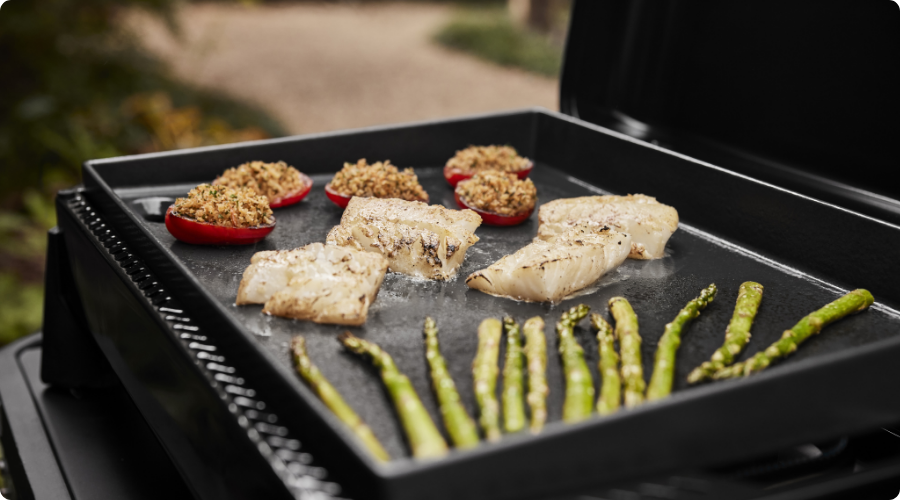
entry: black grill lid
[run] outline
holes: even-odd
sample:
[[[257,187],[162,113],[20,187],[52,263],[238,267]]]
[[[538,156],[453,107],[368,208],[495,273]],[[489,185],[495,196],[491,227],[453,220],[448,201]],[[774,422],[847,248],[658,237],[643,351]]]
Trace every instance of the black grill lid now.
[[[560,107],[564,113],[647,140],[688,155],[894,223],[900,223],[900,184],[889,180],[900,164],[900,10],[892,0],[757,0],[749,3],[733,0],[578,0],[574,6],[561,83]]]

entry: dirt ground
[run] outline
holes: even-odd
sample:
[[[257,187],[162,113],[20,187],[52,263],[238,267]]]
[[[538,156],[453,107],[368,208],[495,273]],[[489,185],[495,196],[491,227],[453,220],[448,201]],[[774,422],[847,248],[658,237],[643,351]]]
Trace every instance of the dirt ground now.
[[[174,38],[163,25],[139,14],[128,18],[145,47],[169,64],[172,71],[180,79],[256,104],[278,118],[291,135],[534,106],[558,109],[557,81],[480,61],[467,55],[450,51],[434,44],[430,37],[452,16],[452,6],[408,3],[346,4],[287,3],[274,5],[188,4],[179,13],[181,34]]]

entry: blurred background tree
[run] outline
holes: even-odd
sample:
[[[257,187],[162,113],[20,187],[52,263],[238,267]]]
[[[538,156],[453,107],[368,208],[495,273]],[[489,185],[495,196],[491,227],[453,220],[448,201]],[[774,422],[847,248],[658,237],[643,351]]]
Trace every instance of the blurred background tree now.
[[[0,83],[0,281],[0,345],[40,327],[46,230],[56,224],[52,199],[56,190],[79,183],[81,163],[87,159],[262,138],[283,133],[280,126],[259,110],[170,80],[158,63],[144,54],[118,19],[125,9],[143,9],[165,20],[171,30],[177,30],[173,13],[174,0],[11,0],[0,7],[0,59],[4,71]]]
[[[553,105],[570,0],[366,1],[303,2],[254,0],[221,0],[200,4],[184,0],[9,0],[0,7],[0,165],[0,345],[38,329],[42,320],[43,274],[47,230],[55,224],[54,193],[79,183],[81,164],[88,159],[225,143],[315,131],[535,105]],[[441,57],[441,46],[546,77],[491,67],[464,57],[440,59],[441,76],[436,77],[433,62]],[[365,51],[351,44],[393,37],[393,43],[418,56],[401,58],[406,66],[397,66],[397,59],[370,61],[363,58],[393,57],[390,42]],[[146,28],[157,25],[174,41],[170,52],[153,51]],[[298,24],[258,30],[285,17],[307,28],[300,34]],[[343,44],[329,59],[309,54]],[[285,65],[284,46],[289,45],[293,62]],[[384,30],[384,22],[407,29]],[[238,22],[249,15],[254,20],[248,24]],[[281,78],[272,85],[252,85]],[[321,31],[317,23],[331,23]]]
[[[515,23],[526,26],[531,30],[546,35],[557,35],[561,28],[560,24],[567,21],[566,15],[570,8],[570,0],[507,0],[508,12]]]
[[[571,0],[508,0],[504,3],[492,2],[467,2],[457,13],[454,19],[435,35],[436,41],[450,48],[470,53],[476,56],[501,65],[515,67],[550,77],[557,77],[562,63],[562,50],[566,33]]]

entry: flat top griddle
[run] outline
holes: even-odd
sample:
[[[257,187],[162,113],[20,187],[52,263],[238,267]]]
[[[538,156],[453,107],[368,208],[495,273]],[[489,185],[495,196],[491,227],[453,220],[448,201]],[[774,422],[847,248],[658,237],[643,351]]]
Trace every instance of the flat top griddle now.
[[[537,314],[545,319],[548,342],[549,429],[566,425],[560,421],[564,389],[553,326],[563,310],[583,302],[609,319],[606,300],[619,294],[630,301],[639,317],[645,378],[649,379],[656,345],[666,323],[705,286],[714,282],[720,290],[714,302],[685,331],[677,360],[674,399],[695,390],[684,382],[688,372],[707,359],[721,344],[741,282],[751,280],[765,285],[764,299],[752,330],[752,339],[739,359],[745,359],[768,345],[803,316],[840,296],[845,290],[691,226],[694,220],[683,220],[668,244],[665,258],[648,261],[629,260],[590,287],[558,304],[526,303],[491,296],[465,287],[465,276],[526,245],[537,232],[537,210],[525,224],[510,228],[480,227],[476,233],[481,240],[469,249],[456,279],[445,282],[427,281],[389,272],[362,328],[350,328],[261,315],[261,306],[233,306],[242,273],[256,251],[289,249],[315,242],[323,242],[329,229],[339,223],[342,211],[326,198],[323,188],[332,174],[315,174],[313,191],[298,205],[275,210],[277,228],[259,244],[241,247],[194,246],[175,241],[162,223],[146,220],[135,200],[153,196],[182,197],[193,185],[178,184],[123,188],[115,190],[151,236],[178,258],[212,296],[221,303],[286,369],[292,370],[288,347],[292,335],[305,335],[311,358],[374,431],[394,459],[409,456],[398,419],[376,373],[365,360],[344,351],[334,337],[345,330],[378,343],[392,355],[402,371],[409,376],[436,423],[443,427],[430,385],[421,330],[426,314],[437,319],[442,350],[467,409],[476,416],[470,366],[477,347],[476,327],[483,318],[510,315],[522,322]],[[887,339],[900,332],[900,313],[877,302],[875,307],[827,327],[822,334],[811,338],[787,360],[770,368],[772,372],[819,357]],[[611,193],[575,178],[540,161],[531,175],[538,189],[539,205],[558,198]],[[452,192],[437,166],[413,165],[432,202],[456,209]],[[574,331],[581,343],[598,389],[597,344],[587,320]],[[530,439],[524,435],[504,439]]]

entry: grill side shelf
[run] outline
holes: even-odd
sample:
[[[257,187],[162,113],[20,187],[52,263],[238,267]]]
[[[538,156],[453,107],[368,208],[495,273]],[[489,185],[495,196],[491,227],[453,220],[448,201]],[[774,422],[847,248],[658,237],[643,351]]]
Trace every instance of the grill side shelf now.
[[[119,272],[123,282],[145,307],[155,312],[157,321],[190,357],[197,370],[222,403],[258,453],[296,500],[340,500],[341,487],[338,483],[327,480],[329,474],[302,445],[297,433],[288,428],[267,402],[262,393],[224,355],[214,336],[203,329],[169,292],[163,281],[159,279],[87,198],[83,192],[76,192],[60,202],[81,227],[82,232]]]

